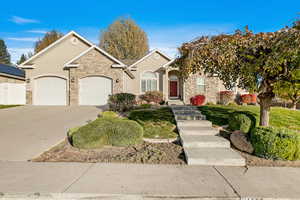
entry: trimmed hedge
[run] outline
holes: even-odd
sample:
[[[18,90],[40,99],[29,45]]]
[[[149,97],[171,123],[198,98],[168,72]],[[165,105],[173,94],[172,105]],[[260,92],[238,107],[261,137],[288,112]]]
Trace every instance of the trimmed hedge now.
[[[90,123],[86,125],[79,128],[79,129],[72,133],[71,137],[72,145],[78,148],[89,149],[94,149],[103,147],[104,145],[123,146],[127,146],[141,143],[143,135],[143,130],[141,126],[137,122],[130,120],[118,118],[106,117],[101,117]]]
[[[105,111],[101,113],[100,112],[99,117],[114,118],[118,118],[119,116],[116,112],[110,111]]]
[[[178,135],[175,131],[176,127],[177,126],[167,121],[163,121],[157,122],[150,121],[142,122],[144,121],[139,121],[139,123],[143,126],[144,130],[144,138],[159,139],[177,138]]]
[[[237,130],[239,130],[245,133],[248,133],[255,124],[253,124],[252,120],[246,114],[240,113],[234,112],[236,113],[231,114],[229,118],[229,128],[234,131]]]
[[[293,131],[288,129],[271,127],[256,127],[251,134],[251,142],[254,148],[255,155],[269,159],[293,160],[300,160],[300,137],[299,133]]]

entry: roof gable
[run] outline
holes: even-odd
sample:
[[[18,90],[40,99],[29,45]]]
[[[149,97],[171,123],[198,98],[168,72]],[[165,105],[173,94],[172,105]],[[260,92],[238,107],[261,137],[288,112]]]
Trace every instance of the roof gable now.
[[[34,67],[30,62],[42,55],[46,52],[48,51],[63,41],[70,36],[74,36],[76,37],[85,43],[89,46],[93,46],[93,44],[81,36],[77,33],[73,31],[71,31],[65,35],[41,51],[36,54],[35,54],[30,58],[24,62],[19,65],[20,68],[34,68]]]
[[[140,59],[136,61],[136,62],[129,66],[129,69],[134,70],[138,64],[142,62],[156,53],[157,53],[166,59],[168,62],[172,60],[171,58],[159,50],[157,49],[155,49],[153,50],[146,55]]]

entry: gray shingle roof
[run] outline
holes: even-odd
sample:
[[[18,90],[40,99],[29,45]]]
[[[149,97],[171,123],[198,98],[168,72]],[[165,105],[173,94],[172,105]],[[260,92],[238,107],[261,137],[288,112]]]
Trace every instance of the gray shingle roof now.
[[[16,76],[20,77],[25,78],[25,71],[16,67],[3,64],[0,64],[0,73]]]

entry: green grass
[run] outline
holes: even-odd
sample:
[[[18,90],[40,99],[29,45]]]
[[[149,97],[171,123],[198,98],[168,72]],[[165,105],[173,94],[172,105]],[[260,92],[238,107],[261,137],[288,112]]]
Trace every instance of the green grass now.
[[[144,130],[144,137],[146,138],[157,139],[161,139],[176,138],[178,135],[175,129],[176,129],[176,123],[172,112],[170,108],[168,107],[162,107],[164,108],[154,109],[148,109],[134,110],[129,113],[129,119],[134,120],[141,124]]]
[[[203,106],[199,107],[199,109],[205,116],[206,114],[207,119],[213,122],[213,124],[218,125],[224,125],[228,124],[228,121],[230,114],[237,111],[242,112],[248,115],[255,117],[257,126],[259,122],[259,107],[257,106],[233,106],[213,105],[209,105],[207,106]],[[277,107],[273,107],[271,108],[270,117],[270,125],[275,127],[279,127],[291,129],[300,132],[300,111],[290,110],[285,108]]]
[[[10,108],[12,107],[21,106],[19,105],[0,105],[0,109]]]

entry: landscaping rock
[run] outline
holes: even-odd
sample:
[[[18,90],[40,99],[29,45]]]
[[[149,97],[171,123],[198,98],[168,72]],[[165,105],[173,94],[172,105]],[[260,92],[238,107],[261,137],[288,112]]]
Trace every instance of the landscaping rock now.
[[[230,136],[230,140],[233,145],[239,150],[252,154],[254,150],[253,146],[252,145],[247,139],[246,134],[241,131],[234,131]]]

